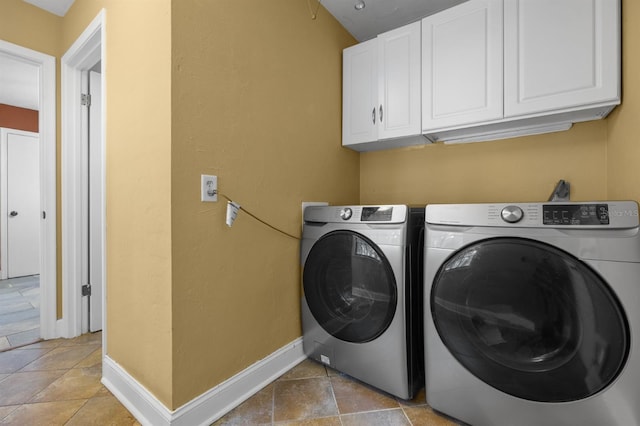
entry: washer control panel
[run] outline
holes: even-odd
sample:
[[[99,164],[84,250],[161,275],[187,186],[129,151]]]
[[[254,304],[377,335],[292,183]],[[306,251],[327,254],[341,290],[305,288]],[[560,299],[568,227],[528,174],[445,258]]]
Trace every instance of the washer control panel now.
[[[409,207],[405,205],[368,205],[364,206],[353,205],[349,206],[309,206],[305,208],[303,216],[305,222],[316,223],[366,223],[367,225],[382,224],[391,224],[404,223],[407,219]]]

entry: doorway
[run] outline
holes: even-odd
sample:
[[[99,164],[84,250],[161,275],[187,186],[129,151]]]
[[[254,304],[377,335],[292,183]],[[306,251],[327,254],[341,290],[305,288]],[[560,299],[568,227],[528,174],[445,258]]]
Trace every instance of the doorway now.
[[[61,154],[63,166],[62,177],[62,220],[63,336],[74,337],[86,332],[104,329],[105,235],[105,138],[104,117],[105,113],[104,80],[104,9],[98,15],[62,57],[62,109],[64,118],[62,128],[63,141]],[[106,333],[103,333],[103,351],[106,351]]]
[[[38,174],[36,181],[39,188],[39,194],[36,200],[32,200],[30,209],[37,211],[37,218],[28,227],[37,231],[31,236],[38,239],[39,245],[37,260],[31,259],[31,268],[35,262],[40,274],[39,337],[46,339],[57,337],[56,322],[56,184],[56,160],[55,61],[53,57],[0,39],[0,55],[36,67],[38,71],[37,84],[39,114],[38,119],[39,138],[35,147],[31,145],[31,154],[37,156],[37,166],[29,174]],[[19,210],[7,210],[2,220],[19,218]],[[8,145],[17,147],[19,156],[20,147],[10,142]],[[15,211],[15,215],[11,216],[11,211]],[[7,154],[2,157],[6,160]]]

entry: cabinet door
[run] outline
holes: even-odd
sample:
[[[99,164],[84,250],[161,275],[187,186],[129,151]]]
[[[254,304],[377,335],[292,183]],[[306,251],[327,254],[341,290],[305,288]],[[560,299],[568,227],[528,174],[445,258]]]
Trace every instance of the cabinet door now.
[[[422,71],[423,91],[422,122],[424,131],[499,119],[503,117],[503,38],[502,31],[503,9],[502,0],[473,0],[423,19],[422,24]]]
[[[620,68],[619,20],[619,0],[510,0],[505,2],[505,117],[529,114],[612,101],[620,98],[619,80]]]
[[[378,137],[377,130],[378,83],[377,72],[377,41],[374,39],[343,50],[343,102],[342,145],[348,145],[358,143],[375,141]]]
[[[420,45],[421,40],[420,33],[421,22],[416,22],[382,34],[378,36],[378,114],[379,120],[378,139],[385,139],[421,134],[421,129],[420,54],[421,56]]]

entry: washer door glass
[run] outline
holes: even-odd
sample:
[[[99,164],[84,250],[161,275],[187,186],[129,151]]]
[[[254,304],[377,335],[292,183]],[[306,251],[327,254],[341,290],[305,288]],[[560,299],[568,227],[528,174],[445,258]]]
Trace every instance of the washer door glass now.
[[[629,327],[621,305],[607,284],[590,267],[571,255],[552,246],[532,240],[513,238],[495,238],[473,244],[457,252],[442,265],[433,283],[431,295],[431,311],[436,328],[441,338],[456,359],[474,375],[493,387],[516,397],[543,402],[563,402],[583,399],[600,391],[616,378],[626,361],[630,342]]]
[[[310,310],[317,322],[330,334],[344,341],[359,343],[367,342],[375,339],[387,329],[394,316],[397,300],[397,288],[392,269],[387,259],[378,247],[364,236],[351,231],[337,231],[327,234],[318,240],[311,249],[304,265],[303,278],[304,294]]]

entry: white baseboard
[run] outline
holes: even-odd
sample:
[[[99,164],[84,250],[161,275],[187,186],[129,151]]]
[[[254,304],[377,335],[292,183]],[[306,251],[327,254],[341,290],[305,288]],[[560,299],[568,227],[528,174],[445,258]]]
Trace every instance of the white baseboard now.
[[[302,347],[302,338],[298,338],[234,376],[197,397],[173,411],[160,402],[154,395],[131,376],[117,363],[106,355],[103,361],[103,375],[102,382],[133,415],[142,425],[159,426],[182,426],[209,425],[243,402],[284,373],[305,359]]]

